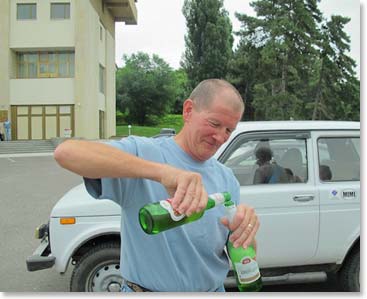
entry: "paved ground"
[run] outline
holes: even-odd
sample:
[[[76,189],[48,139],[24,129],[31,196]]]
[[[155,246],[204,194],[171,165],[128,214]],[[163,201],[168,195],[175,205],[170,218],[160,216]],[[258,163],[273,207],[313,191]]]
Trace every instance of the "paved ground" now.
[[[32,253],[40,242],[33,237],[35,227],[46,222],[53,206],[65,192],[74,186],[82,182],[81,178],[59,167],[50,154],[41,156],[25,157],[21,155],[14,155],[8,156],[0,155],[0,196],[1,200],[0,219],[2,239],[0,249],[0,292],[67,292],[69,288],[70,271],[63,276],[51,269],[34,272],[27,272],[25,261]],[[270,286],[264,287],[264,292],[298,292],[337,291],[335,281],[331,280],[331,282],[306,285]]]
[[[18,157],[13,156],[6,158],[0,155],[0,184],[1,204],[0,215],[2,240],[0,250],[1,261],[0,270],[0,291],[4,292],[63,291],[68,291],[68,277],[63,277],[51,269],[32,273],[27,271],[25,261],[38,245],[39,241],[34,238],[34,230],[39,224],[47,222],[52,207],[67,190],[81,182],[81,178],[64,170],[57,165],[52,156]]]

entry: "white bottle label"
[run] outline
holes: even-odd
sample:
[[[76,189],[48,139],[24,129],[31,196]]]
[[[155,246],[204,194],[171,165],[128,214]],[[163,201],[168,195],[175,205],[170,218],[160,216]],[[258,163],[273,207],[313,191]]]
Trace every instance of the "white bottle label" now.
[[[257,280],[260,276],[260,272],[259,270],[258,263],[253,259],[248,256],[244,256],[246,257],[243,257],[240,263],[235,263],[235,267],[237,274],[238,279],[241,284],[248,284],[253,282]]]
[[[216,206],[225,202],[225,198],[223,194],[221,193],[212,193],[214,194],[210,194],[209,197],[215,201],[215,206]]]
[[[161,206],[168,211],[170,215],[172,220],[177,221],[183,220],[182,219],[186,216],[184,214],[180,214],[176,211],[173,208],[171,204],[171,199],[166,199],[168,200],[161,200],[160,203]]]

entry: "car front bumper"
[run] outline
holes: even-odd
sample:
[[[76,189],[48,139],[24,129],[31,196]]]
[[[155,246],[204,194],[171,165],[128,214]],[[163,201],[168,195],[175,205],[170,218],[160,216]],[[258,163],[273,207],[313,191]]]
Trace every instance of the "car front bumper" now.
[[[47,237],[44,237],[41,241],[40,245],[38,247],[31,256],[29,256],[26,260],[27,270],[30,271],[36,271],[44,269],[51,268],[55,263],[56,258],[48,253],[50,253],[50,245]]]

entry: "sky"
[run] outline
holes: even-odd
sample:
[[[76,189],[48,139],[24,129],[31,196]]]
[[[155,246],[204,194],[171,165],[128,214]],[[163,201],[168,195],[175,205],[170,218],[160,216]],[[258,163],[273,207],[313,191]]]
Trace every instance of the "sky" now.
[[[175,69],[179,68],[181,58],[185,48],[184,38],[186,30],[185,18],[182,13],[182,7],[185,0],[138,0],[136,4],[138,15],[138,25],[126,25],[123,23],[117,23],[116,28],[116,64],[121,67],[123,64],[122,56],[125,54],[130,55],[139,51],[151,54],[155,53],[166,61],[169,65]],[[351,39],[351,49],[350,56],[357,62],[357,77],[360,77],[360,0],[322,0],[319,6],[325,17],[329,18],[333,14],[350,17],[351,21],[345,26],[345,30]],[[234,15],[235,12],[244,13],[255,16],[253,9],[249,6],[250,0],[224,0],[224,7],[229,13],[234,32],[240,29],[240,23]]]

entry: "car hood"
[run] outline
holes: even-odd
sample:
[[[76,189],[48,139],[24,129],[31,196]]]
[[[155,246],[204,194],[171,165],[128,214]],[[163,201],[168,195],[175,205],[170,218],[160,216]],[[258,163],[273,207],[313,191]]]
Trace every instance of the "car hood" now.
[[[105,199],[96,199],[89,195],[86,189],[84,184],[80,184],[70,190],[58,201],[54,207],[51,212],[51,217],[68,217],[87,216],[91,217],[98,216],[117,216],[121,214],[121,210],[120,206],[111,200]]]

